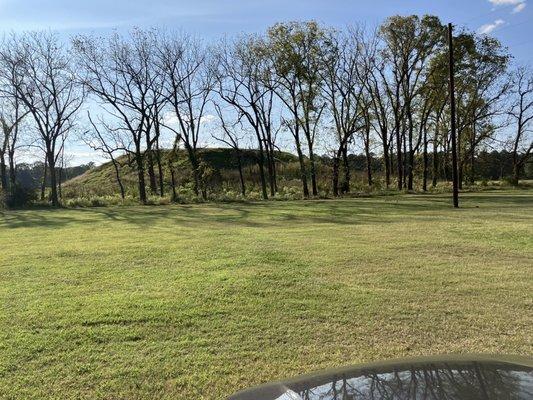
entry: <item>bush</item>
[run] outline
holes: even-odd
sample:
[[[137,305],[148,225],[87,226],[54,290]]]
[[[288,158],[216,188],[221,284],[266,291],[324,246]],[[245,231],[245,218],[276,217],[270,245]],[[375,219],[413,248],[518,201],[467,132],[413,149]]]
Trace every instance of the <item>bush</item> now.
[[[70,208],[102,207],[108,206],[123,205],[137,205],[139,204],[138,200],[132,196],[128,196],[124,199],[117,195],[110,195],[106,196],[101,196],[79,197],[75,198],[67,199],[63,201],[63,206]]]
[[[28,188],[21,186],[15,186],[11,192],[5,196],[5,202],[6,206],[10,208],[14,208],[25,207],[30,205],[37,200],[37,192],[33,189]],[[2,201],[0,198],[0,202]]]

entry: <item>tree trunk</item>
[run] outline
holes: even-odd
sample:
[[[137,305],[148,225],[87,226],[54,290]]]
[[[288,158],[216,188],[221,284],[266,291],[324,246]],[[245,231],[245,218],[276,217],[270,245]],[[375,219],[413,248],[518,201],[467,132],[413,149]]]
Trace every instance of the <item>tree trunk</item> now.
[[[63,173],[63,169],[62,165],[59,169],[58,174],[58,178],[57,176],[58,182],[58,195],[59,199],[62,199],[62,191]]]
[[[54,152],[50,149],[47,150],[48,167],[50,176],[51,196],[51,203],[53,207],[59,207],[60,205],[58,194],[57,181],[57,172],[55,168],[55,157]]]
[[[407,152],[407,142],[405,132],[405,126],[402,132],[403,153],[402,159],[403,163],[402,164],[402,169],[403,175],[402,173],[403,185],[403,189],[407,189],[407,172],[408,174],[407,168],[408,156],[406,156]]]
[[[146,187],[145,182],[143,158],[138,148],[135,157],[137,167],[138,179],[139,199],[142,204],[146,204],[147,202]]]
[[[473,148],[470,155],[470,172],[469,181],[470,185],[474,185],[475,181],[475,154],[473,150]]]
[[[316,171],[315,156],[313,151],[312,144],[308,144],[309,148],[310,168],[311,179],[313,196],[318,196],[318,192],[316,175]]]
[[[340,196],[339,195],[339,178],[340,156],[340,149],[339,149],[333,158],[333,164],[332,181],[332,185],[333,195],[336,197]]]
[[[186,147],[189,160],[192,169],[193,179],[193,191],[198,198],[200,194],[200,188],[199,163],[196,154],[195,150],[189,145],[185,142],[185,147]]]
[[[162,166],[161,155],[161,151],[159,147],[158,141],[157,140],[156,149],[156,159],[158,171],[159,183],[159,191],[160,197],[164,197],[164,174]]]
[[[268,199],[267,186],[265,173],[264,168],[264,164],[265,160],[264,151],[263,145],[260,139],[259,135],[258,134],[259,146],[259,154],[258,165],[260,174],[261,188],[262,192],[262,196],[264,200]]]
[[[389,148],[389,161],[391,177],[396,174],[395,167],[396,164],[395,159],[394,147],[393,143],[390,143]]]
[[[269,147],[270,157],[272,161],[272,171],[274,191],[276,193],[278,192],[277,179],[277,171],[276,164],[275,151],[274,146],[272,142],[269,142]]]
[[[7,182],[7,167],[5,161],[4,154],[0,155],[0,182],[1,186],[5,193],[9,192],[8,191]]]
[[[41,186],[40,200],[43,201],[45,200],[46,180],[47,178],[47,172],[48,164],[46,156],[45,157],[45,158],[43,166],[43,175],[42,179]]]
[[[149,185],[151,194],[156,194],[157,192],[157,186],[155,173],[154,164],[153,153],[152,149],[146,150],[147,160],[147,167],[149,178]]]
[[[435,134],[433,142],[433,149],[432,170],[432,187],[436,187],[437,185],[438,173],[438,167],[439,163],[438,156],[438,123],[435,129]]]
[[[423,138],[423,191],[425,192],[427,191],[428,169],[428,144],[427,131],[428,130],[424,129]]]
[[[387,140],[388,139],[384,138],[382,143],[383,145],[383,161],[385,172],[385,178],[386,188],[388,189],[390,185],[390,178],[391,174],[390,167],[390,160]],[[384,136],[388,133],[384,132],[383,134]]]
[[[14,151],[10,151],[8,152],[9,166],[9,182],[11,190],[12,191],[13,191],[16,185],[16,167],[15,162]]]
[[[264,146],[266,151],[266,156],[267,166],[269,181],[270,194],[273,198],[274,197],[276,192],[275,183],[274,167],[273,165],[274,161],[270,150],[270,146],[268,142],[268,140],[265,140]]]
[[[299,140],[296,139],[295,144],[296,142],[296,148],[299,161],[300,169],[300,173],[303,189],[303,194],[305,198],[309,198],[309,192],[307,180],[307,175],[304,157],[301,148],[301,144],[300,144]]]
[[[344,172],[344,178],[343,183],[341,188],[341,192],[344,194],[349,193],[350,191],[351,173],[349,164],[348,153],[348,145],[346,142],[343,146],[342,151],[342,156]]]
[[[372,160],[370,152],[370,132],[368,131],[366,132],[365,147],[366,164],[367,174],[367,183],[369,187],[372,187],[373,183],[372,178]]]
[[[242,196],[245,197],[246,195],[246,189],[243,171],[242,161],[242,157],[240,151],[237,151],[237,156],[236,154],[237,159],[237,163],[239,175],[241,191]]]
[[[153,143],[151,139],[151,128],[148,127],[146,131],[145,141],[146,145],[145,154],[146,164],[146,168],[148,173],[150,193],[153,195],[157,194],[157,186],[154,165],[152,146]]]
[[[402,152],[401,148],[402,148],[400,136],[400,129],[401,128],[397,127],[396,132],[396,153],[397,175],[398,179],[397,186],[400,191],[403,189],[403,169]]]
[[[115,173],[115,177],[120,190],[121,196],[121,197],[124,201],[125,197],[125,192],[124,187],[121,180],[120,175],[118,164],[114,158],[115,157],[111,157],[111,158]]]
[[[513,186],[517,186],[519,185],[520,171],[520,167],[517,162],[516,163],[513,159],[513,173],[511,183]]]
[[[409,147],[408,152],[409,156],[408,160],[407,173],[408,182],[407,189],[411,191],[413,190],[414,171],[414,160],[413,137],[413,121],[411,112],[409,109],[408,116],[409,124],[408,133],[409,141],[408,145]]]

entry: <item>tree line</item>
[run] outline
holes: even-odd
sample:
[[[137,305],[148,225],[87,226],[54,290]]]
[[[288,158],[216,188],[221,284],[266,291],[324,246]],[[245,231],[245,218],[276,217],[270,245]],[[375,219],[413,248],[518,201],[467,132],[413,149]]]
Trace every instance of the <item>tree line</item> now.
[[[23,144],[41,153],[50,187],[50,202],[59,206],[58,171],[65,162],[65,144],[69,139],[82,141],[111,160],[122,196],[121,163],[124,157],[136,168],[139,201],[146,204],[148,193],[163,196],[170,186],[175,193],[174,157],[161,157],[163,147],[170,143],[172,155],[183,149],[190,165],[192,187],[196,196],[207,198],[200,152],[208,136],[234,150],[237,158],[246,147],[257,149],[257,170],[262,198],[276,197],[279,184],[277,154],[282,146],[289,146],[296,152],[302,193],[306,197],[321,195],[317,176],[322,154],[331,158],[331,189],[335,197],[350,192],[350,155],[357,146],[365,157],[367,184],[375,184],[375,153],[379,156],[385,187],[413,191],[417,179],[426,192],[450,166],[450,124],[446,28],[436,16],[391,16],[374,30],[356,26],[336,30],[313,21],[277,23],[262,34],[241,35],[207,43],[191,35],[155,29],[133,29],[128,35],[114,33],[108,36],[78,35],[67,43],[51,32],[32,32],[5,37],[0,46],[0,123],[0,171],[2,188],[7,191],[16,187],[16,152]],[[454,36],[455,78],[459,183],[473,183],[476,175],[476,158],[479,153],[495,147],[511,152],[513,184],[517,184],[532,151],[533,79],[530,67],[511,67],[511,56],[498,40],[462,29]],[[246,196],[246,184],[239,166],[241,193]],[[216,129],[207,128],[211,119],[216,119]]]

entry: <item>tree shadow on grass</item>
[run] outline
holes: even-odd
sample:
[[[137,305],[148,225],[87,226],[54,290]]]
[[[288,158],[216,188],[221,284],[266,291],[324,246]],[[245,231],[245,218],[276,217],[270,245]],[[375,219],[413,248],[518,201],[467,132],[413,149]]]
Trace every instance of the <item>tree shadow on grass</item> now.
[[[33,227],[52,228],[60,228],[80,221],[75,216],[68,214],[59,209],[36,209],[34,210],[21,210],[0,212],[0,229],[5,228],[29,228]]]
[[[8,211],[0,213],[0,228],[30,228],[35,227],[60,228],[72,225],[100,224],[110,221],[115,223],[132,224],[141,228],[155,226],[165,222],[168,226],[174,225],[191,228],[223,228],[229,226],[235,226],[252,228],[271,227],[295,227],[312,224],[355,225],[374,223],[392,223],[417,218],[428,220],[443,218],[453,211],[450,198],[446,195],[406,195],[400,196],[298,201],[234,203],[214,203],[189,205],[114,207],[67,209],[51,209]],[[462,208],[454,211],[472,210],[478,207],[489,208],[496,211],[503,209],[533,206],[533,196],[521,194],[470,193],[463,196]]]

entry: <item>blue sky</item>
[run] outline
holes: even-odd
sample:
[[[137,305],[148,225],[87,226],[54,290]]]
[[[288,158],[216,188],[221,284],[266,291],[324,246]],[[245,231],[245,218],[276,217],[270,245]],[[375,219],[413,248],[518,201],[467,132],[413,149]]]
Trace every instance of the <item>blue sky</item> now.
[[[260,32],[277,21],[314,19],[326,24],[340,27],[355,23],[363,23],[371,27],[377,25],[390,15],[399,14],[433,14],[439,16],[443,22],[449,22],[498,37],[509,48],[516,61],[522,63],[533,63],[533,0],[233,0],[197,0],[191,1],[165,0],[0,0],[0,30],[5,32],[26,30],[47,29],[57,30],[66,38],[81,32],[104,33],[113,29],[127,30],[133,27],[149,27],[158,26],[173,29],[182,29],[208,39],[214,39],[222,35],[246,32]],[[71,148],[77,162],[85,162],[92,158],[90,150],[78,147]]]
[[[316,19],[327,24],[340,26],[357,22],[373,26],[392,14],[436,14],[444,21],[467,26],[475,31],[483,26],[489,31],[494,27],[491,33],[502,40],[519,60],[532,61],[533,33],[533,0],[242,0],[197,0],[193,1],[161,0],[0,0],[0,29],[5,31],[18,30],[49,29],[58,30],[67,35],[80,32],[109,30],[114,28],[127,29],[133,26],[160,26],[185,29],[210,39],[226,33],[251,32],[261,31],[276,21],[289,20]]]

